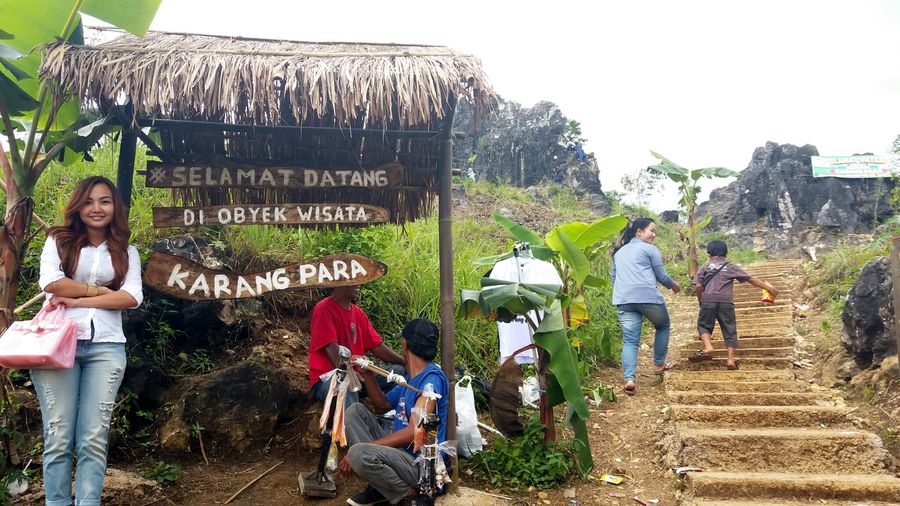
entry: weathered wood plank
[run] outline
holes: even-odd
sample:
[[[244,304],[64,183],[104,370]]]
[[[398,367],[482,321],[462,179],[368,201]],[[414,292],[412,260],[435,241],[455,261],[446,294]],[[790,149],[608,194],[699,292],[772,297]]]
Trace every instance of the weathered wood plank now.
[[[269,271],[244,275],[227,271],[210,269],[185,258],[155,251],[149,259],[143,281],[149,286],[172,297],[189,300],[228,299],[249,298],[280,290],[319,288],[359,285],[373,281],[383,276],[387,271],[387,266],[376,260],[359,255],[344,253],[330,255],[306,262],[289,265]]]
[[[234,164],[219,165],[198,163],[190,164],[167,164],[148,160],[147,167],[146,186],[161,188],[243,187],[270,188],[333,188],[346,187],[369,188],[386,188],[401,185],[404,168],[400,163],[385,164],[373,169],[316,169],[299,167],[242,165]]]
[[[198,207],[153,207],[153,226],[158,228],[225,225],[245,225],[264,224],[297,225],[356,224],[375,224],[388,222],[391,214],[387,209],[366,204],[350,203],[292,203],[273,205],[233,205]]]

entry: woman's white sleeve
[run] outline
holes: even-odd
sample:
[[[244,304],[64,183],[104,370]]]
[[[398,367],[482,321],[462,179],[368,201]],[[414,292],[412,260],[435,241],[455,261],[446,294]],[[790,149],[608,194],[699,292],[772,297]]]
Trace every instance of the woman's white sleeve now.
[[[132,295],[136,303],[131,309],[138,307],[142,302],[143,298],[141,274],[141,267],[139,254],[134,246],[128,246],[128,269],[120,289],[125,291]]]
[[[50,284],[66,277],[62,269],[60,257],[58,253],[56,241],[52,236],[47,236],[40,259],[39,285],[42,291]]]

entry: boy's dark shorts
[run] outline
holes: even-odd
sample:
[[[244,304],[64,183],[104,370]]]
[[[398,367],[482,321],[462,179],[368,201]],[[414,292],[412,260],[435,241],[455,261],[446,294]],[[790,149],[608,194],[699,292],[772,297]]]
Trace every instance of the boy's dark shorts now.
[[[703,334],[705,333],[712,334],[716,321],[718,321],[726,347],[738,347],[735,310],[733,303],[717,302],[707,302],[701,304],[697,323],[698,333]]]

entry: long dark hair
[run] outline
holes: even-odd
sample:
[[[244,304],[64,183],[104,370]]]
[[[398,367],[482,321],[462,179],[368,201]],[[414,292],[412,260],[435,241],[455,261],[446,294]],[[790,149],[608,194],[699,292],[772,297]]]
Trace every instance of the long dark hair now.
[[[645,229],[655,221],[652,218],[642,217],[629,222],[629,223],[622,231],[622,233],[618,241],[616,242],[612,251],[613,257],[619,249],[630,242],[636,235],[637,231]]]
[[[113,182],[103,176],[92,176],[83,180],[77,185],[64,209],[63,225],[51,228],[48,232],[56,241],[63,272],[68,278],[73,278],[78,262],[81,249],[89,244],[87,229],[79,214],[80,209],[85,205],[94,186],[98,184],[105,184],[111,191],[114,206],[113,219],[107,227],[106,241],[111,256],[114,276],[108,287],[117,291],[121,286],[128,269],[128,241],[131,233],[128,225],[123,201]]]

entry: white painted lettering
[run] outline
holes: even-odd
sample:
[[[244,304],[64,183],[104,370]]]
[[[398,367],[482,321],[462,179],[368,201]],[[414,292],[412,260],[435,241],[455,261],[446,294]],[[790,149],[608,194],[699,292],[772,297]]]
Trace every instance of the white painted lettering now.
[[[355,171],[352,175],[351,182],[351,186],[364,186],[364,183],[363,178],[361,172],[357,171]]]
[[[221,208],[218,212],[218,221],[222,224],[228,224],[231,220],[231,211],[227,208]]]
[[[184,226],[188,226],[192,225],[195,221],[195,214],[193,210],[188,209],[184,209],[183,218],[183,222]]]
[[[307,208],[307,212],[305,213],[304,213],[302,208],[298,206],[297,205],[296,209],[299,216],[300,220],[304,221],[308,221],[311,219],[313,212],[313,207],[311,206]]]
[[[269,223],[271,220],[271,209],[270,207],[266,207],[262,209],[262,219],[263,223]]]
[[[291,176],[293,171],[290,169],[278,169],[277,171],[280,176],[281,174],[283,180],[282,184],[285,186],[289,186],[290,184]]]
[[[176,187],[184,186],[186,183],[185,170],[186,168],[182,166],[174,167],[172,176],[173,178],[172,182],[173,186],[178,186]]]
[[[304,170],[304,186],[311,187],[316,186],[318,182],[318,173],[314,170]]]
[[[303,264],[299,266],[300,285],[305,285],[310,278],[316,274],[316,269],[315,265],[311,264]]]
[[[174,265],[166,286],[171,287],[177,284],[179,288],[183,290],[187,288],[183,280],[183,279],[188,277],[191,274],[190,271],[181,271],[183,265],[179,263]]]
[[[351,175],[351,171],[347,170],[337,170],[339,171],[335,171],[335,174],[340,177],[341,185],[341,186],[345,186],[348,184],[347,181],[347,177]]]
[[[264,293],[263,289],[264,287],[266,292],[273,290],[272,289],[272,285],[271,272],[267,272],[265,278],[261,277],[260,275],[256,275],[255,283],[256,285],[256,292],[260,294]]]
[[[375,171],[365,171],[363,174],[364,186],[377,186],[377,183]]]
[[[223,292],[229,295],[233,292],[231,290],[228,286],[229,282],[228,276],[224,274],[216,274],[214,277],[214,297],[218,299]]]
[[[242,224],[245,220],[245,212],[244,208],[240,207],[235,207],[232,212],[232,216],[235,224]]]
[[[231,172],[229,168],[224,168],[221,174],[220,179],[220,186],[228,186],[232,185],[232,177]]]
[[[251,285],[248,283],[244,277],[239,275],[237,278],[236,297],[240,298],[243,292],[247,292],[251,297],[256,295],[252,289]]]
[[[252,207],[248,209],[251,215],[251,220],[250,218],[251,223],[256,223],[257,221],[257,216],[260,210],[260,208]]]
[[[192,295],[196,292],[202,290],[205,296],[209,297],[210,293],[209,286],[204,273],[200,273],[188,291],[188,295]]]
[[[344,221],[343,211],[343,207],[337,206],[335,210],[333,221],[335,221],[339,222]]]
[[[202,173],[201,175],[202,167],[190,167],[189,170],[188,180],[190,186],[199,186],[201,181]]]
[[[368,274],[364,267],[355,259],[351,259],[351,272],[350,277],[354,280],[359,274],[364,276]]]
[[[377,186],[388,186],[389,182],[386,170],[378,170],[374,171]]]
[[[261,175],[258,180],[258,185],[263,185],[267,184],[275,187],[275,180],[273,175],[269,169],[264,169]]]
[[[256,177],[256,173],[255,169],[249,169],[245,170],[241,169],[237,169],[237,185],[246,184],[250,186],[255,186]]]
[[[347,265],[345,261],[340,260],[336,260],[333,262],[334,280],[351,279],[347,271]]]
[[[285,268],[277,268],[273,273],[273,278],[275,289],[282,290],[287,289],[290,284],[290,277],[288,276]]]
[[[320,263],[318,269],[318,282],[321,283],[326,280],[331,281],[335,281],[332,275],[327,268],[324,263]]]
[[[287,220],[285,214],[286,209],[283,207],[278,207],[274,209],[274,219],[276,222],[281,221],[286,222]]]
[[[327,171],[322,173],[320,185],[318,185],[323,187],[327,185],[328,186],[335,187],[335,182],[332,175]]]

